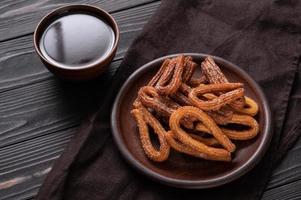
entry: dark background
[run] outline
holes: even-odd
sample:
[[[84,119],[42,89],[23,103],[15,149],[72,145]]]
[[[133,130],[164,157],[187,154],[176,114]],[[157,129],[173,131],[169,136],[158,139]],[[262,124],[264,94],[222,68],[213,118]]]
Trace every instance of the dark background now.
[[[0,0],[0,7],[0,199],[30,199],[35,197],[45,177],[50,170],[53,163],[61,154],[69,140],[76,132],[82,118],[89,114],[101,100],[105,82],[109,81],[121,62],[126,51],[133,40],[139,33],[144,25],[160,4],[160,1],[144,0],[76,0],[71,3],[84,3],[98,6],[110,12],[116,20],[120,28],[121,38],[118,50],[113,62],[105,73],[97,80],[79,84],[63,82],[55,78],[43,65],[34,51],[33,44],[33,31],[39,20],[47,13],[56,8],[71,2],[67,0],[39,0]],[[275,171],[264,194],[263,199],[297,199],[301,197],[301,139],[298,141]]]

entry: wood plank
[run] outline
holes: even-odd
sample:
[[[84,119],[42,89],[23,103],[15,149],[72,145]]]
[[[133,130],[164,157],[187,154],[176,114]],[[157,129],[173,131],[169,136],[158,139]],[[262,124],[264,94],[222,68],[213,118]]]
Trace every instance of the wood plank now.
[[[67,0],[21,0],[17,1],[13,0],[2,0],[0,3],[0,41],[1,41],[21,36],[32,33],[36,26],[43,16],[55,9],[72,3]],[[73,0],[72,4],[88,4],[92,5],[97,6],[104,9],[109,12],[116,12],[125,9],[152,2],[152,0],[130,0],[132,1],[124,0]]]
[[[34,51],[32,40],[32,35],[1,43],[0,54],[0,93],[12,89],[22,87],[29,84],[33,84],[42,81],[52,79],[52,76],[43,65]],[[133,40],[137,35],[151,15],[159,5],[159,2],[155,2],[147,5],[112,14],[119,25],[121,34],[120,37],[120,42],[115,59],[121,59],[129,46]],[[115,69],[110,68],[114,71]]]
[[[11,50],[9,61],[5,63],[1,62],[0,77],[2,81],[0,85],[1,94],[0,115],[2,119],[0,126],[0,147],[14,143],[61,129],[75,126],[79,122],[76,118],[82,110],[78,110],[79,107],[88,108],[97,103],[92,101],[96,99],[100,94],[104,79],[108,79],[114,72],[119,65],[120,59],[124,54],[133,39],[141,29],[154,10],[159,6],[158,2],[116,13],[116,18],[124,21],[120,23],[121,35],[121,40],[116,57],[117,61],[112,63],[109,71],[98,80],[85,84],[64,83],[54,78],[44,67],[37,57],[34,57],[35,53],[30,53],[33,55],[20,55]],[[9,74],[10,71],[11,73],[7,81],[4,74]],[[28,46],[23,43],[27,40],[22,40],[21,45]],[[15,42],[15,49],[20,49]],[[41,81],[43,77],[47,77],[45,80]],[[28,71],[33,72],[31,77],[31,75]],[[87,105],[87,107],[83,106],[78,105]],[[26,68],[26,70],[21,69]]]
[[[290,183],[289,183],[280,187],[275,188],[267,191],[264,193],[263,200],[297,200],[301,199],[301,181],[300,179]]]
[[[4,55],[0,61],[0,101],[0,116],[4,117],[0,119],[0,187],[7,187],[0,189],[0,197],[5,197],[5,199],[25,199],[36,194],[46,174],[42,172],[50,168],[74,133],[80,121],[77,108],[79,104],[95,104],[94,99],[96,91],[100,91],[99,83],[94,89],[93,95],[85,90],[90,84],[80,84],[74,89],[74,85],[61,82],[54,78],[42,65],[32,50],[31,39],[29,35],[25,37],[5,42],[5,46],[0,51],[0,55]],[[159,3],[152,3],[152,4],[126,10],[114,14],[119,24],[121,31],[121,39],[117,55],[105,77],[110,77],[118,67],[124,54],[132,41],[140,31],[153,12],[159,5]],[[26,69],[18,68],[18,65],[26,66]],[[9,78],[5,79],[4,73],[8,73]],[[74,100],[74,105],[70,105],[70,100]],[[95,82],[101,83],[102,78]],[[40,173],[40,176],[35,176]],[[29,52],[24,54],[22,52]]]
[[[4,147],[16,143],[33,138],[74,127],[79,125],[80,121],[80,117],[96,106],[96,100],[102,94],[98,91],[101,91],[105,85],[100,85],[110,76],[106,76],[94,82],[88,84],[78,85],[66,83],[63,83],[53,78],[33,84],[28,85],[1,93],[0,116],[0,147]],[[119,65],[121,61],[116,61],[112,63],[112,68],[116,69]]]
[[[40,186],[46,175],[46,173],[44,175],[43,171],[44,171],[48,172],[50,167],[51,167],[53,160],[50,161],[46,159],[42,162],[37,164],[34,166],[35,170],[33,172],[27,173],[26,172],[31,169],[26,168],[25,173],[22,171],[21,173],[22,177],[31,176],[33,176],[24,181],[17,184],[13,187],[17,187],[17,188],[18,193],[11,192],[7,190],[8,198],[9,199],[28,197],[32,197],[37,193]],[[263,197],[263,200],[282,199],[289,199],[290,195],[296,196],[300,195],[299,190],[295,190],[298,185],[294,185],[291,187],[286,187],[287,183],[289,185],[292,183],[288,182],[283,186],[277,187],[266,191]],[[42,140],[45,142],[40,142],[45,144],[45,146],[48,146],[48,144],[44,143],[50,141],[46,138],[40,138],[37,140]],[[59,138],[56,142],[55,139],[60,137],[53,137],[54,140],[49,143],[55,143],[60,141],[60,139]],[[301,139],[297,145],[297,149],[300,149],[301,145]],[[39,177],[35,177],[38,173],[43,174],[43,175]],[[300,177],[298,180],[297,180],[293,182],[300,181]],[[52,158],[56,160],[56,157]],[[42,163],[42,167],[41,168],[41,163]],[[70,133],[66,133],[67,135]],[[62,149],[64,148],[62,145]],[[33,175],[34,173],[35,175],[34,177]],[[291,154],[287,155],[290,156]],[[21,148],[20,151],[22,150]]]
[[[71,107],[66,108],[70,102],[68,99],[74,99],[74,94],[72,94],[66,98],[64,94],[69,86],[56,80],[42,65],[34,53],[32,48],[31,35],[4,42],[5,46],[1,45],[0,54],[0,115],[5,116],[4,122],[0,119],[0,141],[4,141],[0,150],[0,189],[3,183],[9,184],[18,183],[0,191],[0,197],[7,199],[25,199],[33,197],[37,192],[41,184],[52,165],[54,160],[61,154],[66,144],[75,132],[80,120],[74,108],[80,103],[86,102],[84,98],[88,93],[75,94],[82,98]],[[287,199],[300,197],[300,192],[295,188],[300,188],[301,170],[299,165],[295,164],[300,158],[301,152],[301,138],[281,164],[275,171],[267,190],[264,195],[263,199]],[[127,12],[126,10],[119,13],[115,13],[113,16],[119,18],[118,22],[122,30],[120,47],[116,56],[116,60],[113,65],[107,73],[109,75],[114,73],[133,38],[138,34],[145,22],[159,4],[154,3],[153,8],[149,7],[144,10],[139,10],[131,9]],[[44,119],[51,110],[52,113],[49,118]],[[18,67],[15,63],[22,63],[22,66]],[[2,99],[5,99],[5,104],[2,104]],[[15,133],[10,136],[6,135],[9,133]],[[1,72],[3,72],[11,76],[6,76]],[[34,113],[38,113],[35,116],[31,117]],[[33,129],[29,128],[32,125]]]
[[[9,199],[25,197],[29,195],[35,195],[46,175],[51,169],[52,164],[59,156],[62,152],[66,144],[76,131],[76,128],[66,130],[53,133],[50,138],[49,135],[40,137],[20,143],[16,145],[3,148],[0,156],[3,160],[1,158],[0,169],[0,178],[1,181],[0,186],[0,197],[6,197]]]
[[[29,166],[36,162],[47,159],[55,157],[61,153],[67,143],[76,131],[77,127],[72,128],[68,128],[67,130],[63,130],[39,137],[16,144],[12,146],[8,146],[1,149],[0,156],[1,157],[0,164],[0,176],[7,176],[7,174],[13,175],[15,171],[18,171]]]
[[[267,188],[269,190],[273,189],[274,188],[280,187],[288,183],[293,182],[297,180],[301,180],[301,138],[299,138],[299,139],[294,147],[288,153],[280,164],[275,170]]]

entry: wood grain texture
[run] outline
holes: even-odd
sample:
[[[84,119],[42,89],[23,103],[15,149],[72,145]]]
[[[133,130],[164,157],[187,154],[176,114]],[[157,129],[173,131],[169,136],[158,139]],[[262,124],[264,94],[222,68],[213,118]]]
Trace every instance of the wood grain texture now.
[[[301,198],[301,181],[299,178],[299,180],[289,183],[280,187],[275,188],[267,191],[264,193],[263,199],[266,200],[300,200]]]
[[[0,3],[0,41],[6,40],[29,34],[31,34],[36,26],[43,16],[55,9],[59,7],[71,4],[88,4],[97,6],[109,12],[115,12],[129,8],[134,7],[138,5],[146,3],[151,2],[151,0],[130,0],[132,1],[124,0],[75,0],[71,1],[67,0],[17,0],[2,0]]]
[[[27,193],[35,191],[34,192],[35,195],[45,176],[50,170],[54,160],[57,159],[63,150],[66,144],[74,134],[77,128],[71,128],[64,131],[63,130],[49,135],[40,137],[20,143],[16,145],[6,147],[1,150],[1,154],[0,173],[2,183],[9,183],[8,187],[5,188],[3,184],[2,184],[1,197],[19,198],[30,195]],[[0,187],[1,189],[1,182]]]
[[[301,138],[299,138],[299,139],[292,149],[289,151],[283,160],[280,164],[275,170],[267,188],[267,190],[270,190],[279,187],[281,187],[286,184],[289,183],[296,181],[301,180]]]
[[[80,122],[80,116],[90,110],[97,104],[96,100],[104,87],[103,83],[108,81],[113,75],[120,63],[126,51],[133,40],[141,30],[143,26],[160,3],[155,1],[154,3],[148,4],[122,11],[113,14],[119,25],[121,33],[121,38],[119,47],[116,55],[114,61],[104,75],[97,80],[83,84],[66,83],[58,80],[47,71],[33,51],[32,36],[26,36],[3,42],[0,51],[0,150],[0,199],[26,199],[34,196],[37,192],[47,173],[40,173],[52,167],[53,162],[62,152],[66,144],[75,132]],[[77,110],[80,106],[83,110]]]
[[[0,108],[0,118],[2,118],[0,126],[0,147],[25,140],[62,129],[74,126],[79,123],[78,116],[82,116],[81,113],[87,111],[91,106],[97,105],[95,101],[105,86],[103,83],[110,78],[119,65],[121,59],[132,41],[141,29],[154,10],[158,7],[159,3],[155,2],[147,5],[116,13],[117,22],[121,18],[120,26],[121,34],[121,41],[115,57],[115,62],[113,62],[106,73],[97,80],[84,84],[65,83],[56,79],[47,71],[33,51],[28,55],[20,55],[18,52],[21,46],[28,46],[27,44],[30,40],[17,39],[20,43],[13,42],[15,49],[9,50],[10,54],[9,62],[5,61],[0,62],[0,81],[1,79],[0,88],[1,101]],[[6,46],[13,46],[8,44],[3,44]],[[13,41],[8,41],[4,43],[10,43]],[[83,110],[78,110],[78,108],[83,108]]]
[[[0,54],[0,93],[5,91],[35,83],[51,79],[52,79],[52,76],[43,65],[34,51],[32,39],[32,35],[23,37],[1,43]],[[115,59],[116,60],[121,59],[132,41],[137,35],[149,18],[159,5],[159,1],[146,5],[134,8],[113,14],[113,16],[116,20],[119,26],[121,34],[120,42]]]
[[[31,33],[41,16],[55,8],[68,3],[68,1],[29,0],[5,0],[0,2],[0,40],[4,41],[0,45],[0,199],[30,199],[34,197],[54,162],[59,156],[68,142],[76,132],[82,116],[94,109],[99,99],[99,91],[105,88],[104,82],[108,82],[118,67],[126,51],[133,40],[156,9],[160,3],[146,0],[133,1],[121,0],[107,0],[101,1],[91,0],[81,1],[77,0],[72,2],[88,3],[99,6],[112,12],[121,30],[121,41],[114,61],[104,75],[93,82],[81,84],[72,84],[59,81],[46,70],[34,52]],[[264,200],[281,199],[301,199],[301,138],[274,172],[263,198]]]

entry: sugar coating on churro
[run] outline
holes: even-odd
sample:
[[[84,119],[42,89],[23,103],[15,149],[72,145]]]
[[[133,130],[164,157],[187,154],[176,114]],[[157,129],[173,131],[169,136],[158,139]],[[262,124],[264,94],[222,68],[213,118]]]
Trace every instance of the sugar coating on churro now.
[[[231,161],[231,154],[237,149],[232,140],[248,140],[257,136],[259,132],[259,125],[254,116],[257,115],[259,109],[257,103],[249,97],[244,96],[244,87],[242,83],[231,83],[211,57],[207,57],[200,65],[194,62],[191,56],[178,55],[179,56],[165,60],[157,72],[152,78],[147,85],[140,88],[136,99],[133,103],[132,115],[136,122],[139,132],[142,148],[148,158],[154,161],[159,162],[167,160],[169,156],[170,148],[178,152],[199,158],[208,160],[223,161]],[[155,148],[150,139],[149,126],[153,129],[158,138],[159,144],[159,148]],[[201,67],[202,72],[200,77],[196,78],[194,73],[197,67]],[[243,128],[235,129],[235,125]]]

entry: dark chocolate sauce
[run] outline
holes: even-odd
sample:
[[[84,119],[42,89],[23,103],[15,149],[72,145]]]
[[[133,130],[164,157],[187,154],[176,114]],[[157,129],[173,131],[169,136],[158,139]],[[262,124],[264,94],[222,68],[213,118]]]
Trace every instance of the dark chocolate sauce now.
[[[56,64],[69,67],[79,67],[88,65],[103,59],[112,49],[114,44],[115,36],[113,29],[102,19],[87,13],[73,13],[61,17],[52,22],[46,29],[43,34],[40,41],[40,48],[42,53],[46,58],[48,60]]]

